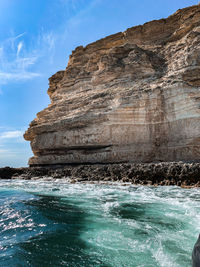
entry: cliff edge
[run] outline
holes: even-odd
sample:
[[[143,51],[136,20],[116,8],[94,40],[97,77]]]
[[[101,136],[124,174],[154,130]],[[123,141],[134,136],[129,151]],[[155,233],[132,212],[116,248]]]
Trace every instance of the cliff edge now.
[[[52,103],[45,109],[37,114],[37,118],[31,122],[29,128],[24,135],[25,139],[31,141],[31,145],[34,155],[29,161],[30,166],[39,165],[78,163],[102,163],[172,161],[200,161],[200,4],[179,10],[168,18],[149,22],[143,25],[130,28],[125,31],[112,35],[83,47],[78,47],[73,51],[66,69],[58,72],[49,79],[49,86],[48,93]]]

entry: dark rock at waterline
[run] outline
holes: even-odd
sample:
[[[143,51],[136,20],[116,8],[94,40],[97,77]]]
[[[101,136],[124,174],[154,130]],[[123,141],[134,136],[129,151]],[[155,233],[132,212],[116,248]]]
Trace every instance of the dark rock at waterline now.
[[[9,179],[13,177],[14,175],[18,176],[23,174],[24,170],[24,168],[19,168],[3,167],[5,168],[0,168],[0,178],[3,179]]]
[[[49,177],[56,179],[69,178],[75,182],[80,182],[103,181],[108,182],[121,181],[119,182],[147,185],[174,185],[187,187],[190,186],[200,187],[200,163],[169,162],[164,162],[160,163],[150,163],[146,164],[142,163],[132,163],[110,164],[65,165],[61,166],[55,165],[55,166],[19,168],[9,168],[11,167],[0,168],[0,179],[14,179],[18,178],[25,179],[35,179]]]
[[[20,178],[18,177],[25,179],[30,179],[38,175],[40,177],[47,175],[48,175],[49,170],[45,168],[32,168],[26,167],[22,168],[18,168],[4,167],[5,168],[0,168],[0,179],[11,179]]]

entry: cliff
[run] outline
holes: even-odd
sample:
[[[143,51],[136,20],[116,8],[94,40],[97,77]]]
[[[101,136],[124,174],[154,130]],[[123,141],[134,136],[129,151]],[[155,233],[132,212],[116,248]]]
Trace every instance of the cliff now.
[[[107,37],[84,47],[80,46],[73,51],[66,69],[58,72],[49,79],[49,86],[48,93],[52,103],[45,109],[37,114],[37,118],[31,122],[29,128],[24,135],[25,139],[31,141],[31,145],[34,155],[29,161],[30,165],[62,164],[69,163],[98,163],[176,161],[200,161],[200,155],[200,8],[200,4],[179,10],[168,18],[149,22],[141,26],[137,26]]]

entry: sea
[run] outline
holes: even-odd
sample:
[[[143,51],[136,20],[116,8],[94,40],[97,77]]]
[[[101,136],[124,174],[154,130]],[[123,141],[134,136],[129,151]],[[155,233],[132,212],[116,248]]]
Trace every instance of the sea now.
[[[50,267],[68,266],[73,267],[98,267],[135,267],[155,267],[159,266],[168,267],[187,267],[192,265],[191,260],[192,250],[200,232],[200,188],[185,189],[173,186],[157,187],[149,186],[136,186],[129,184],[125,186],[119,183],[111,184],[85,184],[77,183],[73,184],[61,179],[31,180],[15,180],[0,180],[0,266],[5,267],[25,266]]]

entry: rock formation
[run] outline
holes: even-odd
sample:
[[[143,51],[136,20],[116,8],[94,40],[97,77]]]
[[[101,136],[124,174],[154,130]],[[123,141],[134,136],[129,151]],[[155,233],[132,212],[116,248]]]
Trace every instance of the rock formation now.
[[[166,19],[152,21],[144,24],[110,36],[83,47],[78,47],[73,51],[66,69],[58,72],[49,79],[49,86],[48,93],[52,103],[45,109],[37,114],[37,118],[31,123],[29,128],[24,135],[25,139],[31,141],[31,145],[34,155],[29,161],[30,166],[37,165],[75,163],[102,163],[172,161],[200,161],[200,155],[200,5],[196,5],[178,11]]]
[[[124,185],[127,183],[136,185],[171,186],[179,186],[188,188],[195,187],[200,187],[200,163],[170,162],[160,162],[158,163],[133,163],[99,164],[93,164],[63,165],[33,166],[25,168],[12,168],[8,167],[0,168],[0,179],[18,179],[33,180],[42,179],[47,180],[58,179],[62,179],[67,182],[74,183],[103,183],[120,183]]]

